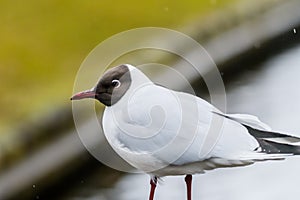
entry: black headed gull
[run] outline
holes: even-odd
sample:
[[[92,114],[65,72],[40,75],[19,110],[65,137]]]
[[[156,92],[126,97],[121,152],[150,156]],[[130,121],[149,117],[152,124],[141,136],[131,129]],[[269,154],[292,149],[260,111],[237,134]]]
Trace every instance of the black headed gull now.
[[[158,178],[170,175],[184,175],[187,188],[187,199],[191,200],[191,189],[192,175],[196,173],[204,173],[204,171],[223,167],[245,166],[258,161],[283,159],[289,155],[300,155],[300,138],[293,136],[274,132],[265,124],[260,121],[255,116],[240,114],[227,114],[223,113],[209,103],[196,96],[181,92],[177,92],[155,84],[142,72],[132,65],[125,64],[107,70],[100,79],[96,86],[89,90],[75,94],[70,100],[78,100],[86,98],[96,99],[106,106],[103,116],[103,129],[108,141],[115,151],[125,160],[136,168],[151,175],[151,186],[149,199],[153,200]]]

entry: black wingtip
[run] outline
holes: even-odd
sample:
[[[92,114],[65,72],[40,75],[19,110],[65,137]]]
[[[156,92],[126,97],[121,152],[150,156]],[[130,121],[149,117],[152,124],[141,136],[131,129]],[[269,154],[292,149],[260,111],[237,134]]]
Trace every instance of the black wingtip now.
[[[300,155],[300,146],[293,144],[300,141],[300,138],[294,136],[283,134],[276,132],[261,130],[255,129],[248,126],[244,125],[248,130],[249,134],[251,134],[258,142],[262,152],[269,154],[287,154]],[[280,139],[285,141],[287,142],[281,142]],[[279,139],[277,142],[276,139]]]

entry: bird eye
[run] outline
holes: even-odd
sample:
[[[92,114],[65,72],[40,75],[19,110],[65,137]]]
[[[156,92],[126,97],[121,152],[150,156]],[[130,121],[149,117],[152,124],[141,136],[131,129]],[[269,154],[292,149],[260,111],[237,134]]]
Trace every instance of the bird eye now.
[[[120,87],[121,83],[119,80],[112,80],[112,85],[115,89],[116,88]]]

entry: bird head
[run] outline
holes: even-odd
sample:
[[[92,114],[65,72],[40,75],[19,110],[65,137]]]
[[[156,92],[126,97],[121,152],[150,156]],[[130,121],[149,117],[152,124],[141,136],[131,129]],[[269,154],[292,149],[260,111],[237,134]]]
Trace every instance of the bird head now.
[[[96,85],[96,86],[89,90],[83,91],[76,94],[71,97],[71,100],[79,100],[88,98],[92,98],[97,100],[107,106],[111,106],[118,102],[124,95],[129,88],[131,84],[132,81],[130,73],[130,69],[136,68],[128,64],[124,64],[116,67],[114,67],[106,71],[100,79]]]

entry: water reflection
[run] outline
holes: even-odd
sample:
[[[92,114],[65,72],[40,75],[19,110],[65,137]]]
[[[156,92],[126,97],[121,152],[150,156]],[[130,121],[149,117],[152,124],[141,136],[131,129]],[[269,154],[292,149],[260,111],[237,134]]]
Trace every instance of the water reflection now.
[[[270,125],[273,129],[294,134],[300,136],[299,116],[300,110],[300,93],[299,89],[300,81],[300,45],[283,53],[263,63],[259,70],[246,72],[227,86],[228,111],[231,113],[247,113],[257,115],[263,121]],[[260,163],[245,167],[230,169],[220,169],[209,172],[204,175],[198,175],[194,176],[193,190],[193,199],[217,200],[226,199],[235,200],[270,199],[274,200],[278,199],[295,199],[300,196],[300,191],[297,183],[300,178],[300,174],[298,170],[300,165],[300,157],[289,158],[284,161],[272,161]],[[110,199],[134,200],[147,199],[149,190],[149,176],[141,174],[126,175],[114,188],[107,193]],[[156,199],[185,199],[185,185],[183,177],[165,177],[158,187],[156,195]]]

